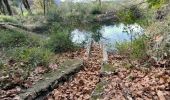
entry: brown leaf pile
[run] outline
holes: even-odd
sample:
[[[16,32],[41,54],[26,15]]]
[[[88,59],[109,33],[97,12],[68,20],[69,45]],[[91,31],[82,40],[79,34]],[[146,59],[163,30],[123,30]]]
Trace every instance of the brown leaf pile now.
[[[145,68],[139,67],[141,68],[125,68],[125,66],[121,65],[116,69],[116,75],[110,75],[102,78],[102,80],[106,80],[109,82],[105,87],[104,85],[104,90],[101,97],[101,100],[170,100],[170,70],[169,70],[165,68],[154,68],[156,67]],[[115,57],[111,56],[110,57],[110,63],[114,63],[121,62],[126,61],[122,59],[121,60],[113,59]]]
[[[91,58],[87,61],[85,61],[84,66],[85,66],[84,70],[83,70],[78,73],[77,74],[72,81],[68,82],[66,82],[58,88],[53,91],[51,96],[48,96],[48,100],[86,100],[90,99],[90,95],[92,91],[95,87],[96,85],[99,81],[99,72],[101,65],[102,52],[99,47],[99,45],[93,45],[90,57]],[[79,54],[82,55],[84,54]],[[84,57],[85,59],[85,56]]]

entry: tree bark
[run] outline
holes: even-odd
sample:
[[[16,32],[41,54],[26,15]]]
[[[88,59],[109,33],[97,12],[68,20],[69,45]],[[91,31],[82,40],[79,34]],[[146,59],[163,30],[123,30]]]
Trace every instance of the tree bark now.
[[[3,5],[3,0],[0,0],[0,13],[6,15],[5,8],[4,3]]]
[[[96,0],[96,1],[101,8],[102,5],[102,1],[100,0]]]
[[[102,4],[101,0],[99,0],[99,5],[101,8]]]
[[[19,5],[21,12],[22,16],[23,14],[23,12],[22,3],[22,1]]]
[[[30,4],[29,6],[28,0],[22,0],[22,2],[24,6],[27,10],[27,11],[31,13]]]
[[[46,2],[45,1],[47,0],[43,0],[43,3],[44,15],[46,14]]]
[[[8,0],[3,0],[4,3],[9,14],[10,15],[12,15],[12,11],[10,6]]]

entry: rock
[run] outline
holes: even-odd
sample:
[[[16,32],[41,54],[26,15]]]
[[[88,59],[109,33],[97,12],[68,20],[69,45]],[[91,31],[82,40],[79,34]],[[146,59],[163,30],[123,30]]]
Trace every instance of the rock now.
[[[56,71],[49,73],[48,73],[44,75],[44,79],[43,79],[39,81],[34,85],[33,84],[32,88],[27,89],[24,93],[19,94],[20,98],[23,100],[30,100],[34,99],[38,97],[43,98],[45,97],[44,93],[47,94],[54,88],[61,83],[62,83],[67,80],[73,75],[78,72],[78,71],[82,69],[83,61],[79,59],[74,59],[70,60],[67,60],[59,67],[58,68]],[[42,94],[43,92],[43,96],[41,97],[41,92]]]

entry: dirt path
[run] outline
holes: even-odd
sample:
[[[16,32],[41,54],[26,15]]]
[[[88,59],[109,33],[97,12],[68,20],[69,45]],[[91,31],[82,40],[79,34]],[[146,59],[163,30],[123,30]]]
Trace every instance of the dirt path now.
[[[88,61],[85,61],[84,65],[84,69],[78,73],[77,74],[74,78],[74,79],[68,82],[67,82],[60,86],[52,92],[51,96],[48,97],[48,100],[86,100],[90,99],[90,96],[96,85],[99,81],[99,73],[101,66],[102,62],[102,50],[100,49],[98,44],[93,44],[91,49],[91,53]]]

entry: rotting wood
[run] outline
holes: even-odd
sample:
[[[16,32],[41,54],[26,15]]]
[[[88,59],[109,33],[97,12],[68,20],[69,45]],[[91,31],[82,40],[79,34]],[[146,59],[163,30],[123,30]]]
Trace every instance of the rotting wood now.
[[[102,42],[103,54],[103,63],[106,64],[108,63],[108,57],[106,45],[103,43]]]
[[[21,25],[17,24],[9,23],[10,22],[6,23],[0,23],[0,28],[3,27],[9,29],[13,28],[17,27],[15,28],[20,28],[24,30],[28,30],[27,31],[29,30],[25,27]]]
[[[88,60],[90,55],[91,47],[93,42],[92,39],[89,39],[88,43],[86,47],[86,51],[85,55],[87,58],[86,59]]]

